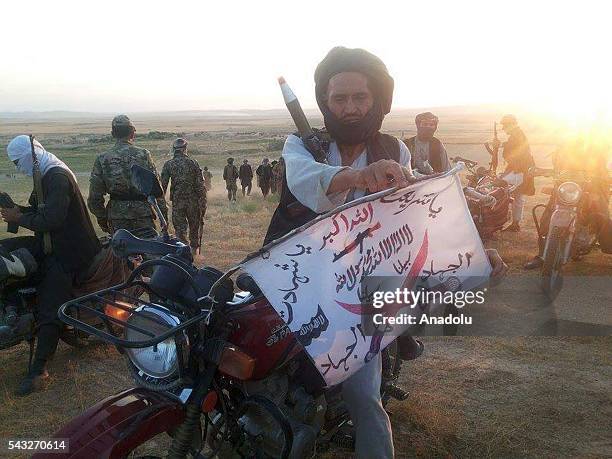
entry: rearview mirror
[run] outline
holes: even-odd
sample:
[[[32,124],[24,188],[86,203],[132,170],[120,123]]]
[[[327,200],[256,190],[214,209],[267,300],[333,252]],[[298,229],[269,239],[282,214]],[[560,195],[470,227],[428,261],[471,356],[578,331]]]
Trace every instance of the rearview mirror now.
[[[163,195],[163,190],[155,174],[149,170],[139,165],[133,165],[131,168],[131,181],[133,186],[141,193],[148,197],[152,196],[157,199],[161,198]]]

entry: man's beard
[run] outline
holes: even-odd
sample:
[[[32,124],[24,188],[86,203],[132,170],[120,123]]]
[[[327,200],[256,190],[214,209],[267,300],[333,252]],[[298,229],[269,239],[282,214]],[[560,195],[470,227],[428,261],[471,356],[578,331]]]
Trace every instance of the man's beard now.
[[[345,122],[339,119],[325,106],[322,109],[326,128],[330,135],[338,144],[347,145],[358,145],[373,137],[380,130],[384,116],[383,112],[379,104],[375,103],[371,110],[365,116],[358,120],[353,122]]]
[[[435,133],[435,129],[422,128],[417,130],[417,136],[419,140],[425,141],[429,141],[433,139]]]

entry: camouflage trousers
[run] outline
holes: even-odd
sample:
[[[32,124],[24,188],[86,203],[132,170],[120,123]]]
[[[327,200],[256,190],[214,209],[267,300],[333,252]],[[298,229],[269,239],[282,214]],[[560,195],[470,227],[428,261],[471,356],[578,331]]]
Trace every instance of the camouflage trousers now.
[[[226,188],[228,192],[228,200],[232,201],[236,201],[237,184],[235,179],[233,180],[226,180]]]
[[[135,230],[138,230],[146,228],[151,228],[155,230],[156,226],[152,217],[141,217],[143,218],[129,219],[114,219],[109,222],[109,226],[113,233],[119,229],[125,229],[131,232]]]
[[[186,202],[181,201],[172,203],[172,221],[177,238],[187,244],[187,230],[189,230],[189,244],[193,249],[197,249],[199,247],[200,215],[200,208],[198,203]]]

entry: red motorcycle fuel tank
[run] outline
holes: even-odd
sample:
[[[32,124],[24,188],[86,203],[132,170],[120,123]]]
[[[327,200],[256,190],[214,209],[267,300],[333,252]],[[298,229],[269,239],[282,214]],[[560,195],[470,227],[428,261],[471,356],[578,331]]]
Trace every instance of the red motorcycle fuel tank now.
[[[256,360],[255,368],[252,379],[261,379],[268,375],[271,370],[286,360],[290,359],[302,350],[302,346],[297,342],[289,328],[266,299],[263,297],[252,303],[238,306],[229,312],[229,316],[236,327],[230,336],[228,340]]]

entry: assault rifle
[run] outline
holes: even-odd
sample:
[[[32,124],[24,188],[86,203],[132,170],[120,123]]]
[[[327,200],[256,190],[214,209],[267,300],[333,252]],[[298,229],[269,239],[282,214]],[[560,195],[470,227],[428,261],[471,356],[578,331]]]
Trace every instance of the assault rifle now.
[[[38,211],[44,209],[44,195],[42,185],[42,176],[40,170],[40,164],[35,152],[34,139],[34,135],[29,135],[30,141],[32,158],[33,172],[33,180],[34,190],[36,197]],[[43,232],[43,247],[44,253],[48,255],[52,252],[52,248],[50,234],[47,232]]]
[[[500,146],[497,131],[497,124],[495,121],[494,126],[494,137],[491,143],[488,142],[484,144],[487,150],[491,156],[491,160],[489,169],[494,173],[496,172],[498,165],[499,150]]]

